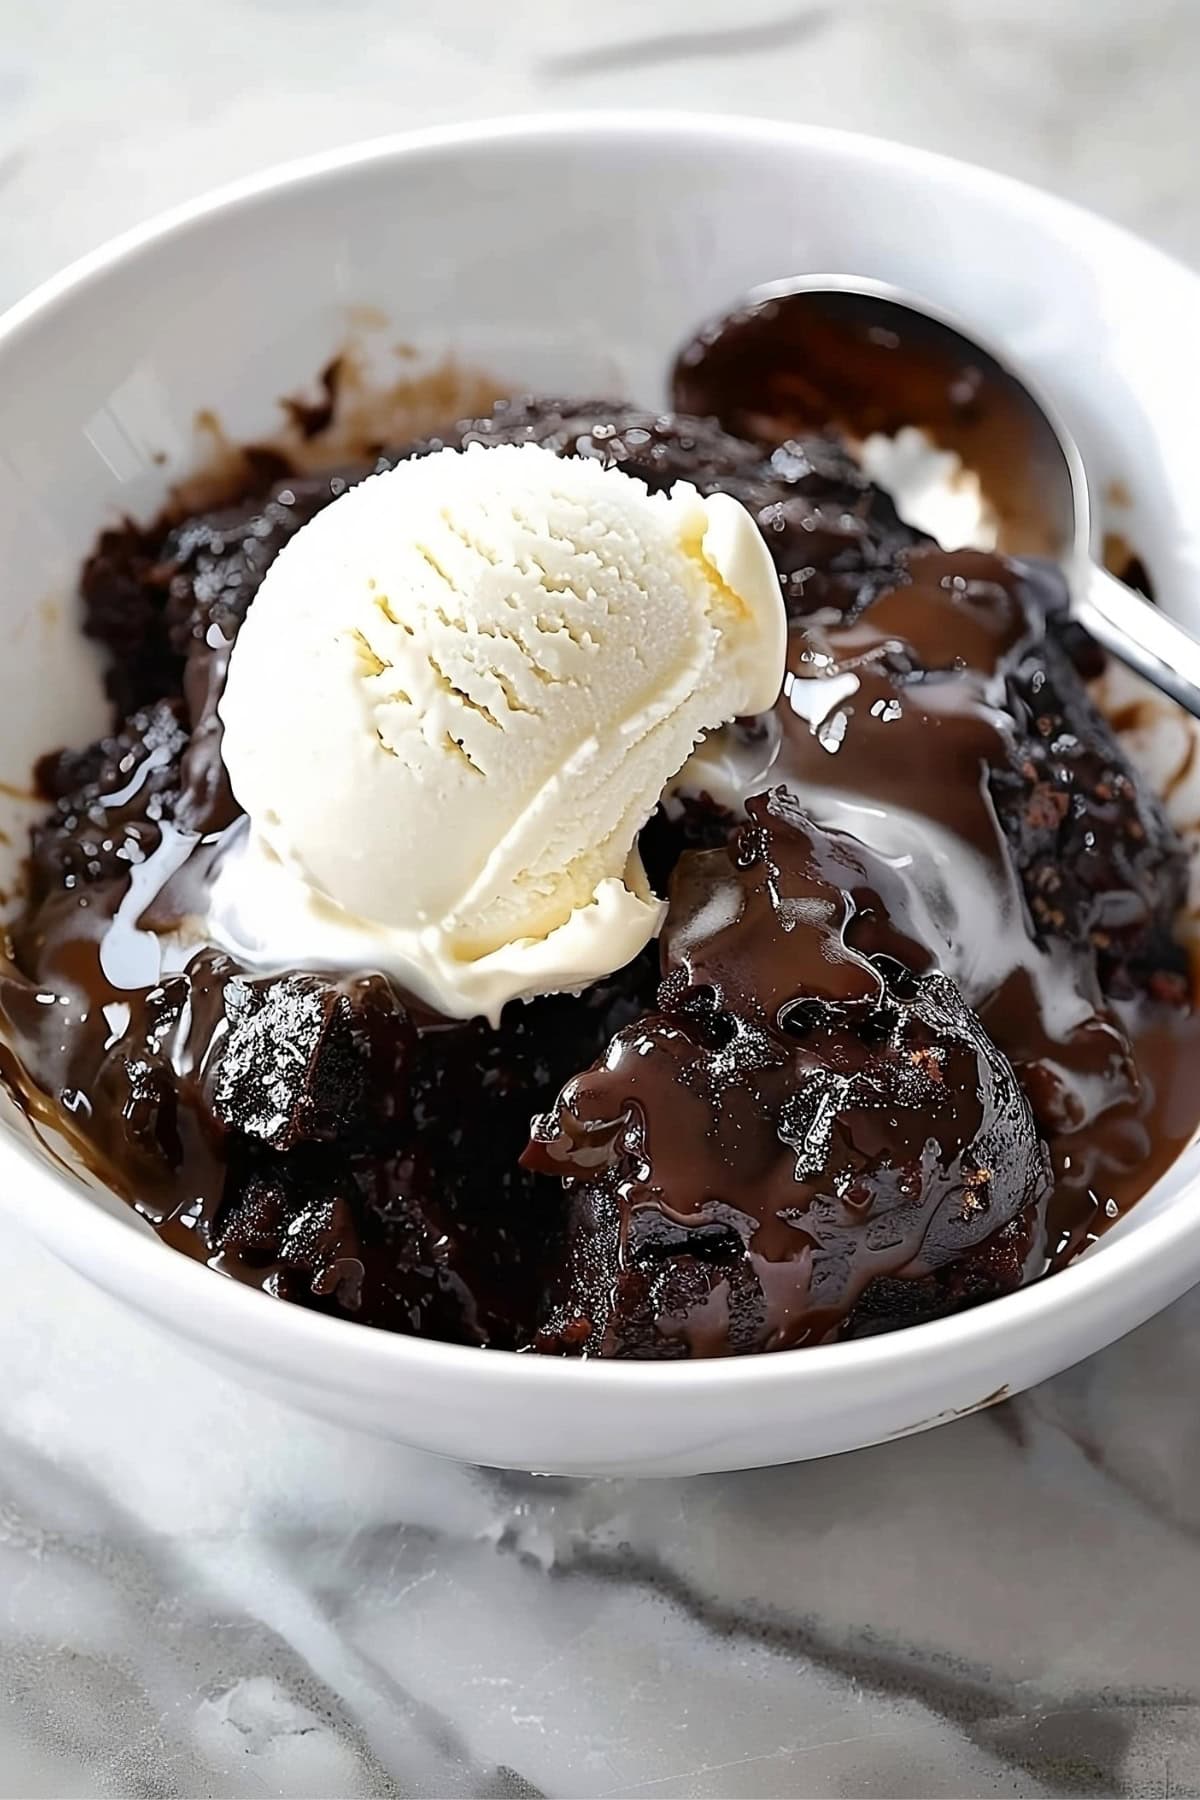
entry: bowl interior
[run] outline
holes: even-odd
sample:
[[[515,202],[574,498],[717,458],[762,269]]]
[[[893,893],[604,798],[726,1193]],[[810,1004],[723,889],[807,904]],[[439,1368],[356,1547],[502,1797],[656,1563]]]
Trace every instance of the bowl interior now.
[[[105,721],[97,662],[79,635],[74,593],[79,561],[101,528],[121,515],[146,516],[222,444],[278,435],[281,397],[306,389],[333,355],[350,348],[360,426],[383,393],[398,420],[421,428],[480,372],[503,390],[528,386],[659,402],[673,351],[696,323],[758,284],[801,271],[844,270],[902,283],[968,318],[1038,376],[1079,439],[1096,492],[1098,529],[1118,529],[1139,549],[1169,610],[1200,627],[1200,549],[1195,532],[1200,361],[1194,277],[1110,227],[993,176],[863,140],[733,123],[601,119],[433,135],[398,150],[360,153],[275,183],[250,184],[216,209],[194,209],[163,232],[144,234],[10,317],[0,336],[0,603],[6,649],[0,677],[0,890],[14,894],[29,820],[29,768],[36,753],[93,736]],[[1181,1194],[1193,1155],[1100,1248],[1103,1256]]]

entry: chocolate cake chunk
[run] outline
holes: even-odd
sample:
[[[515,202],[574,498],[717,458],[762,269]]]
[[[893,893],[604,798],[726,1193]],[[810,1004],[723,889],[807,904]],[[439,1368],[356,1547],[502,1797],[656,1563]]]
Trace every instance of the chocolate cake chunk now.
[[[184,661],[194,641],[203,639],[211,626],[232,638],[274,554],[305,522],[370,467],[307,477],[287,475],[281,457],[249,459],[250,486],[244,501],[174,523],[168,518],[142,528],[128,521],[103,533],[80,579],[85,632],[112,653],[105,680],[119,718],[178,690]]]
[[[337,982],[306,973],[251,979],[233,975],[224,988],[225,1030],[215,1041],[206,1068],[207,1090],[214,1117],[224,1125],[285,1152],[306,1141],[332,1140],[350,1132],[363,1133],[380,1113],[391,1123],[408,1112],[408,1070],[412,1032],[406,1011],[382,977],[365,977]]]
[[[872,1336],[948,1316],[1014,1292],[1028,1280],[1032,1269],[1039,1267],[1047,1220],[1041,1208],[1031,1208],[955,1261],[943,1265],[926,1276],[902,1280],[887,1278],[877,1279],[868,1286],[846,1322],[842,1338]]]
[[[215,1267],[295,1300],[390,1328],[498,1347],[527,1344],[547,1275],[560,1253],[564,1213],[559,1190],[520,1166],[532,1098],[548,1103],[570,1071],[596,1056],[611,1035],[646,1008],[656,985],[656,959],[652,954],[577,999],[556,995],[507,1009],[496,1031],[482,1021],[431,1026],[406,1041],[403,1080],[392,1120],[379,1120],[379,1069],[369,1069],[359,1106],[346,1117],[334,1144],[298,1143],[287,1154],[235,1127],[227,1154],[229,1172],[218,1203],[198,1223]],[[353,1280],[322,1286],[316,1254],[306,1249],[318,1227],[327,1260],[356,1262]],[[330,1195],[338,1200],[334,1212],[321,1211]],[[353,1029],[361,1026],[361,994]]]
[[[365,1269],[352,1205],[343,1183],[326,1181],[308,1188],[295,1182],[286,1168],[252,1172],[223,1211],[215,1235],[218,1254],[214,1260],[216,1268],[228,1265],[257,1270],[263,1290],[278,1298],[300,1302],[326,1302],[351,1315],[360,1309]]]
[[[110,654],[104,682],[119,719],[178,689],[180,661],[170,648],[165,627],[165,610],[171,571],[159,561],[164,529],[161,521],[144,528],[128,521],[103,533],[83,568],[80,583],[85,635],[101,643]]]
[[[573,1212],[568,1264],[542,1336],[541,1346],[601,1355],[656,1355],[667,1345],[695,1354],[729,1354],[819,1342],[840,1332],[874,1279],[926,1279],[1045,1204],[1051,1185],[1050,1161],[1013,1071],[923,943],[894,870],[851,839],[817,829],[785,790],[750,800],[749,819],[726,849],[683,858],[672,889],[657,1010],[619,1033],[597,1065],[568,1084],[553,1112],[535,1123],[526,1164],[565,1178]]]
[[[288,475],[274,482],[265,497],[188,519],[168,532],[161,546],[160,566],[167,579],[165,621],[170,648],[182,657],[215,626],[226,637],[233,638],[268,567],[283,545],[323,508],[371,470],[370,464],[329,471],[319,476]]]
[[[52,814],[33,829],[31,844],[32,901],[58,892],[73,892],[91,884],[123,879],[160,842],[162,824],[173,817],[187,735],[179,700],[167,696],[133,713],[118,731],[81,752],[67,750],[41,759],[37,772],[39,785],[55,802]]]
[[[1144,991],[1180,1005],[1187,1000],[1187,958],[1173,931],[1185,897],[1187,874],[1184,858],[1158,797],[1137,778],[1109,725],[1090,702],[1079,673],[1051,634],[1012,670],[1006,687],[1016,730],[1010,766],[993,769],[990,786],[1022,880],[1035,933],[1091,945],[1104,992],[1119,998]]]

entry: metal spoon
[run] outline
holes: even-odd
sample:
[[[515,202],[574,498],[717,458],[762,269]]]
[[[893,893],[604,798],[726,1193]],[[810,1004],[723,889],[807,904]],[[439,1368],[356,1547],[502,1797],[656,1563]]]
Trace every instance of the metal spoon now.
[[[1109,652],[1200,718],[1200,641],[1139,594],[1095,563],[1091,554],[1091,504],[1086,473],[1076,442],[1037,386],[947,312],[890,284],[850,276],[818,275],[765,285],[753,291],[742,309],[702,331],[680,354],[674,374],[674,404],[682,411],[717,414],[727,429],[749,436],[786,436],[790,427],[837,423],[859,437],[920,425],[940,447],[955,451],[976,474],[1001,523],[1001,547],[1012,554],[1051,556],[1067,573],[1072,615]]]

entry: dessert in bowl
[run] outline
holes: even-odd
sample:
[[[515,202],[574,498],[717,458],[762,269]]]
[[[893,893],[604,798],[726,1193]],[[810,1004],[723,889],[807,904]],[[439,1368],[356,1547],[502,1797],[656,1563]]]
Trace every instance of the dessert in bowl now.
[[[867,481],[842,442],[791,403],[746,427],[705,384],[703,344],[666,375],[698,319],[789,268],[846,265],[914,284],[1004,337],[1055,321],[1055,292],[1088,293],[1126,240],[1007,184],[917,156],[891,165],[873,145],[768,127],[618,120],[449,133],[281,175],[115,255],[15,321],[1,350],[25,376],[7,425],[28,543],[49,518],[57,586],[106,526],[83,580],[86,627],[105,650],[115,732],[92,689],[95,747],[45,756],[30,882],[13,903],[5,1075],[42,1135],[25,1157],[23,1217],[78,1262],[221,1357],[315,1407],[451,1453],[548,1468],[711,1467],[820,1453],[912,1428],[1018,1387],[1114,1335],[1186,1284],[1189,1156],[1186,780],[1163,802],[1112,730],[1151,717],[1141,699],[1098,712],[1054,573],[989,551],[939,548]],[[195,465],[188,425],[204,404],[235,442],[264,444],[278,397],[338,349],[350,305],[379,307],[396,339],[449,349],[512,397],[422,432],[398,404],[377,423],[383,463],[342,467],[337,408],[275,461],[252,457],[220,510],[163,498]],[[1186,548],[1154,456],[1178,421],[1142,412],[1135,359],[1102,417],[1075,419],[1098,474],[1125,481],[1144,509],[1128,523],[1166,604],[1187,609]],[[87,674],[78,617],[50,622],[13,682],[23,760],[87,740],[61,672],[37,695],[36,653]],[[51,1126],[59,1157],[76,1153],[193,1264],[95,1211],[104,1196],[42,1166]],[[887,223],[897,201],[956,221],[941,263],[918,272]],[[572,215],[590,228],[549,276],[529,260],[527,221]],[[230,272],[206,334],[181,296],[211,258]],[[1048,337],[1039,373],[1071,414],[1071,357]],[[36,410],[38,357],[88,378]],[[71,312],[119,321],[90,367]],[[632,166],[647,172],[646,216],[621,201]],[[272,1305],[193,1265],[206,1262],[277,1297]],[[1161,760],[1175,719],[1156,713],[1150,753]],[[1047,241],[1065,266],[1039,286]],[[601,307],[604,267],[627,276]],[[991,286],[975,234],[988,219]],[[704,197],[680,198],[699,160]]]

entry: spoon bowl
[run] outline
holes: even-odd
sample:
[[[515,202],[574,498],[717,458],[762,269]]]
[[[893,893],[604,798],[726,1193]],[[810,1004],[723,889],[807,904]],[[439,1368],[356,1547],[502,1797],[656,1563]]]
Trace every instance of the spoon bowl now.
[[[822,274],[768,284],[754,289],[740,309],[703,328],[680,352],[674,369],[673,400],[680,411],[718,415],[732,433],[777,440],[791,432],[835,426],[859,440],[917,426],[941,449],[952,451],[976,474],[997,520],[999,547],[1010,555],[1048,557],[1062,565],[1070,587],[1072,616],[1109,652],[1200,718],[1200,641],[1092,560],[1092,506],[1083,459],[1070,432],[1036,385],[950,313],[893,285],[854,276]]]

